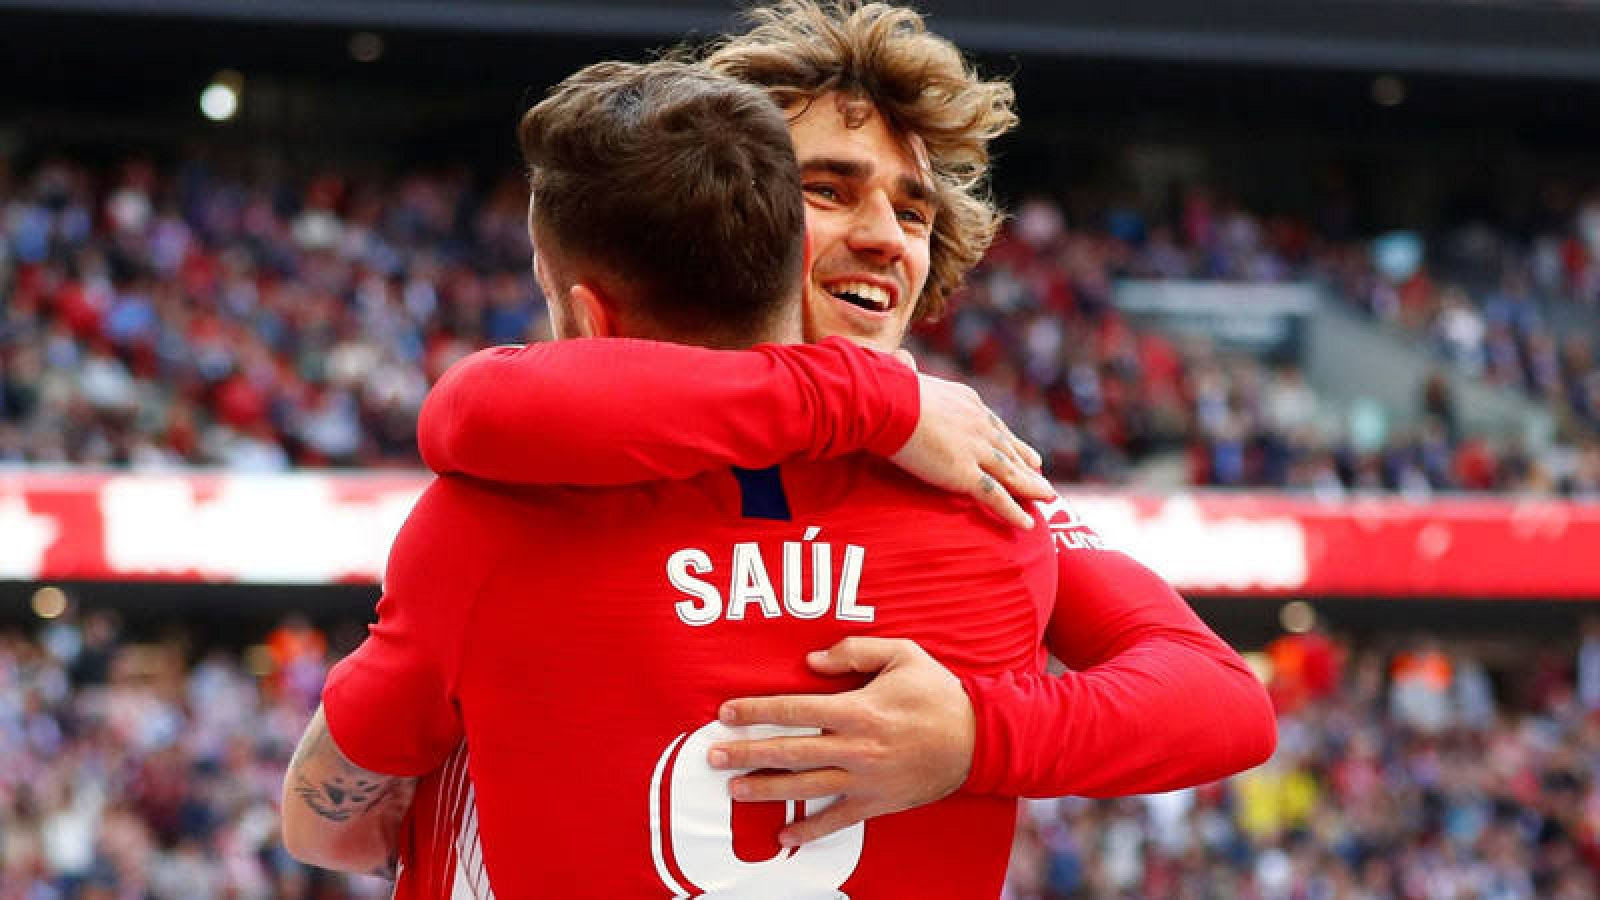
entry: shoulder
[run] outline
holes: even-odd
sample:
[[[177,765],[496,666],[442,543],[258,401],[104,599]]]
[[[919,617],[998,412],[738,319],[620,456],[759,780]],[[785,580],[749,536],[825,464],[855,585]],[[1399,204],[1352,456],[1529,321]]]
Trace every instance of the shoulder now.
[[[439,476],[423,491],[397,537],[391,556],[418,555],[435,560],[446,557],[459,561],[491,557],[537,524],[539,506],[515,491],[497,489],[494,485],[459,476]]]
[[[733,480],[722,472],[720,480],[709,476],[637,485],[594,487],[511,485],[458,475],[441,475],[426,489],[413,510],[411,523],[448,545],[465,548],[480,556],[498,553],[517,545],[535,553],[542,546],[571,546],[587,535],[615,531],[628,532],[681,515],[704,515],[715,509],[715,502],[732,489]]]
[[[1047,549],[1051,539],[1047,528],[1020,529],[1002,522],[970,497],[929,486],[885,460],[860,454],[837,460],[783,467],[797,519],[820,514],[840,523],[848,523],[897,535],[892,540],[933,552],[941,550],[993,554],[1019,559],[1019,551]],[[1049,514],[1041,510],[1036,522],[1049,522]]]
[[[422,493],[411,513],[408,526],[424,528],[431,531],[445,531],[455,529],[475,531],[474,524],[503,517],[510,502],[510,497],[499,496],[488,485],[461,476],[445,475],[434,479]]]

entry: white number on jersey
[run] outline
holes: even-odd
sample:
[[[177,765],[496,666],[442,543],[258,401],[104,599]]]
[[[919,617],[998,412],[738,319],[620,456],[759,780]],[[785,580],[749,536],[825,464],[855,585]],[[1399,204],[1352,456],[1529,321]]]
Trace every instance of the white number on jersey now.
[[[680,734],[662,753],[651,781],[649,806],[654,863],[659,876],[674,898],[702,897],[708,900],[849,900],[840,888],[859,864],[863,846],[864,822],[794,849],[782,848],[770,859],[746,862],[735,853],[732,827],[733,801],[728,792],[728,781],[743,772],[713,770],[706,761],[709,748],[715,743],[780,736],[815,735],[819,729],[764,725],[738,727],[710,721],[691,734]],[[838,796],[805,801],[805,815],[817,814],[837,800]],[[683,879],[676,878],[667,862],[668,851]],[[785,821],[794,821],[795,803],[787,808]],[[663,787],[668,814],[663,819]]]

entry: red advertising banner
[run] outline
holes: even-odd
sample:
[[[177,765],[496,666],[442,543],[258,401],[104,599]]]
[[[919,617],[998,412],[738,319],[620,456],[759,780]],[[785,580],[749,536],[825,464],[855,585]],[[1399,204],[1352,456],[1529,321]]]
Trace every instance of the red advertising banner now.
[[[377,581],[382,572],[389,545],[427,481],[419,475],[65,475],[0,473],[0,579],[66,579],[159,580],[300,584]]]
[[[1420,503],[1391,497],[1326,502],[1284,495],[1207,493],[1152,497],[1121,494],[1075,495],[1071,501],[1110,544],[1139,558],[1187,593],[1214,595],[1487,598],[1600,599],[1600,505],[1503,498],[1442,498]]]
[[[1071,492],[1065,503],[1110,546],[1124,550],[1155,569],[1186,593],[1217,596],[1307,596],[1600,599],[1600,505],[1510,499],[1447,498],[1418,503],[1390,497],[1331,502],[1273,494],[1186,493],[1165,496]],[[427,479],[418,474],[324,475],[51,474],[12,472],[0,474],[0,579],[32,581],[54,579],[159,580],[300,584],[377,581],[381,576],[389,545]],[[1057,537],[1082,541],[1082,533],[1064,528]]]

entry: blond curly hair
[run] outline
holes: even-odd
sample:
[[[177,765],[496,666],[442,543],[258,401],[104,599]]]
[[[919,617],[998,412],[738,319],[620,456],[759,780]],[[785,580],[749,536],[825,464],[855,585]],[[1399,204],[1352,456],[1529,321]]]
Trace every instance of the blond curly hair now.
[[[939,204],[932,229],[929,278],[914,314],[918,318],[937,318],[965,276],[987,250],[1002,219],[988,192],[989,142],[1016,125],[1013,88],[1007,82],[982,78],[951,42],[928,31],[920,14],[911,9],[857,0],[786,0],[748,12],[754,28],[747,32],[710,45],[702,61],[716,71],[766,89],[783,109],[794,110],[831,91],[868,99],[896,133],[920,138],[927,149]]]

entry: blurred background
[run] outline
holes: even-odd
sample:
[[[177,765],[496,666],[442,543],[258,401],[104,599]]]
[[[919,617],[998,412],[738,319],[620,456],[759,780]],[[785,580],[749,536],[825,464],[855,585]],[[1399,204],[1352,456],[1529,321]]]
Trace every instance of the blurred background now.
[[[913,346],[924,368],[966,379],[1046,457],[1049,472],[1106,538],[1165,574],[1255,666],[1279,705],[1280,751],[1266,766],[1225,782],[1157,797],[1023,803],[1009,897],[1511,898],[1600,896],[1600,170],[1600,4],[1579,0],[1248,0],[979,4],[922,2],[931,24],[1016,85],[1024,125],[999,146],[994,188],[1013,218],[944,321],[920,328]],[[424,482],[414,443],[415,414],[430,384],[454,359],[483,345],[545,338],[544,306],[531,277],[513,124],[545,88],[581,65],[703,38],[735,25],[732,3],[305,0],[0,0],[0,897],[386,897],[385,882],[318,873],[290,861],[276,839],[278,785],[328,666],[362,639],[389,541]]]

